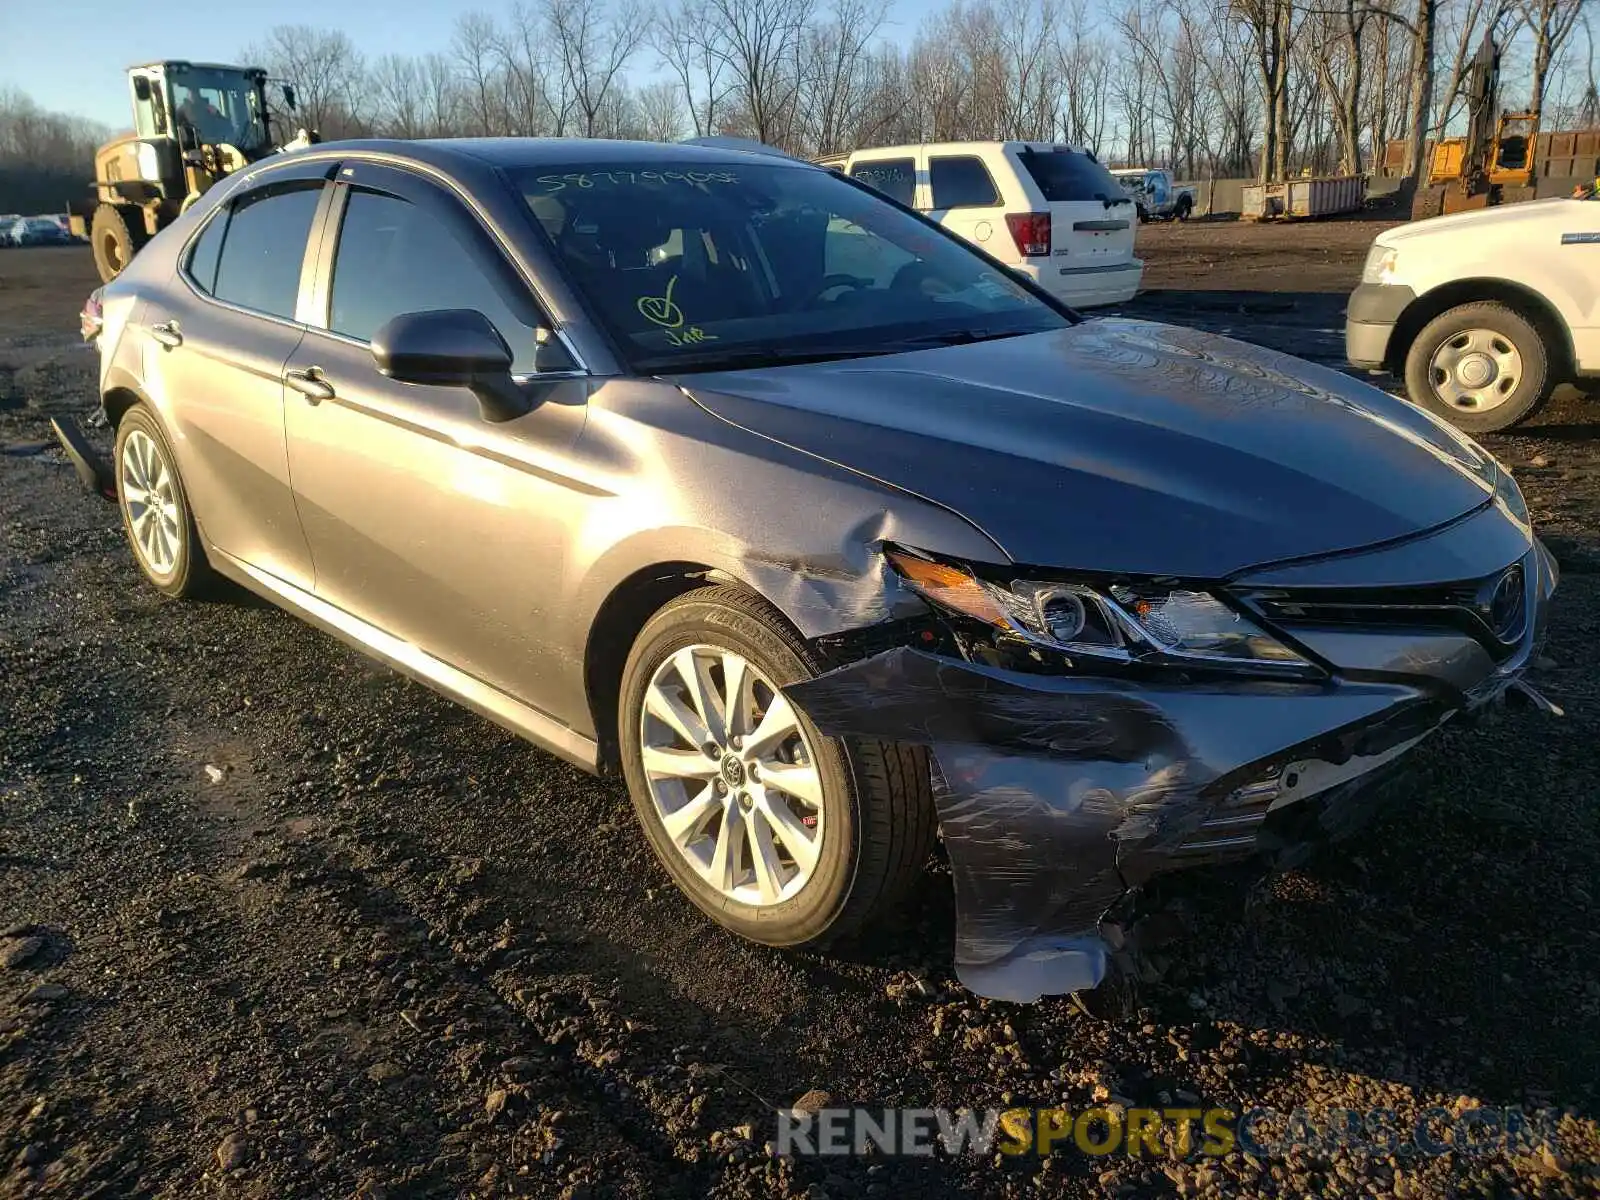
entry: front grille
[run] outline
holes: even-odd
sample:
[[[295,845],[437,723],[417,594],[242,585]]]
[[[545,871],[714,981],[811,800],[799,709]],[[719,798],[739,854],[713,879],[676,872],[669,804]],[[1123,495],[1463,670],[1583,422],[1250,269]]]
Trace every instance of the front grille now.
[[[1374,589],[1314,589],[1260,592],[1242,598],[1266,619],[1290,627],[1297,625],[1383,627],[1450,630],[1472,636],[1497,657],[1503,657],[1522,642],[1528,631],[1527,576],[1520,561],[1483,579],[1425,587]]]

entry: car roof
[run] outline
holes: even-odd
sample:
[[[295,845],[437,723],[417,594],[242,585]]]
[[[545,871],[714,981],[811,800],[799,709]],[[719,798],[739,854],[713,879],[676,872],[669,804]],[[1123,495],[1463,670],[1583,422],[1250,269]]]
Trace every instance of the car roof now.
[[[768,164],[814,169],[812,164],[775,153],[753,153],[726,146],[704,146],[606,139],[492,137],[407,140],[395,139],[370,139],[320,143],[309,149],[323,155],[329,152],[374,153],[446,168],[469,159],[503,169],[558,167],[604,162],[611,165],[671,162],[692,165]]]

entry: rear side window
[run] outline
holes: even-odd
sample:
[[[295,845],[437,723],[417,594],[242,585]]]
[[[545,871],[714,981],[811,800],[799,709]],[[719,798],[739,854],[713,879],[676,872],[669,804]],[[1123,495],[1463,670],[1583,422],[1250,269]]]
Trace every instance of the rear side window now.
[[[929,170],[933,209],[938,210],[962,207],[990,207],[1000,205],[1000,200],[992,178],[982,160],[974,156],[930,157]]]
[[[475,248],[464,245],[436,216],[406,200],[383,193],[351,189],[344,212],[333,270],[329,327],[335,332],[367,342],[391,318],[406,313],[446,309],[472,309],[486,316],[513,350],[513,372],[529,373],[535,370],[536,336],[534,328],[518,319],[492,280],[479,268]]]
[[[1083,152],[1066,149],[1039,151],[1029,149],[1021,151],[1018,156],[1022,165],[1039,188],[1046,202],[1100,201],[1125,199],[1124,189],[1102,164]]]
[[[879,160],[857,163],[851,167],[850,176],[903,205],[909,207],[914,206],[915,182],[915,164],[912,158]]]
[[[216,213],[207,223],[199,236],[191,246],[186,268],[191,279],[201,290],[214,294],[221,248],[229,214],[224,210]]]
[[[218,299],[260,312],[290,319],[294,317],[302,264],[322,185],[321,181],[307,181],[266,189],[246,196],[232,206],[218,261],[213,292]]]

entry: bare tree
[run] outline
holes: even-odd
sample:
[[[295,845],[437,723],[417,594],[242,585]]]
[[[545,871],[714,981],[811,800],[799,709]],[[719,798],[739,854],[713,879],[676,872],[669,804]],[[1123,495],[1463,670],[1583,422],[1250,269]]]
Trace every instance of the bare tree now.
[[[663,64],[669,67],[681,88],[696,135],[706,135],[715,132],[720,109],[730,90],[728,56],[721,30],[708,11],[707,0],[684,0],[676,6],[661,8],[650,23],[647,36]]]
[[[1419,185],[1428,168],[1424,161],[1428,119],[1433,97],[1436,0],[1416,0],[1415,17],[1411,26],[1412,38],[1412,54],[1410,62],[1411,89],[1409,94],[1403,173],[1413,191]]]
[[[463,99],[468,121],[467,131],[482,136],[509,132],[504,117],[503,95],[497,66],[499,36],[492,19],[480,12],[467,12],[458,17],[452,40],[452,55],[460,70],[465,94]]]
[[[1260,82],[1264,113],[1263,149],[1259,176],[1263,181],[1284,178],[1287,172],[1290,144],[1289,72],[1294,29],[1292,0],[1228,0],[1231,13],[1244,24],[1251,36],[1255,62]],[[1418,0],[1430,4],[1435,0]]]
[[[270,29],[263,42],[246,50],[246,57],[267,67],[275,75],[289,80],[295,87],[299,115],[304,124],[321,132],[326,139],[363,133],[364,69],[362,59],[348,35],[341,31],[320,29],[305,25],[281,25]]]
[[[1549,83],[1551,65],[1576,27],[1584,0],[1518,0],[1518,11],[1533,39],[1533,53],[1530,110],[1537,117],[1542,111]]]
[[[1311,53],[1318,79],[1327,97],[1339,148],[1338,171],[1343,174],[1360,174],[1362,167],[1361,147],[1361,94],[1365,64],[1364,41],[1373,10],[1369,0],[1322,0],[1329,5],[1314,16]]]
[[[634,96],[634,103],[642,137],[647,140],[662,142],[674,142],[682,139],[684,127],[683,109],[679,102],[677,86],[671,81],[662,80],[647,85]]]
[[[735,98],[752,137],[776,145],[786,144],[793,125],[799,83],[794,70],[795,58],[811,14],[811,0],[707,0],[705,13],[718,23],[721,39],[720,51],[727,64]]]
[[[847,141],[861,132],[863,114],[873,92],[868,72],[871,44],[882,26],[886,10],[885,0],[834,0],[827,20],[808,24],[799,43],[801,75],[797,99],[802,139],[807,150],[818,153],[832,153],[850,148]]]
[[[1061,80],[1061,110],[1057,119],[1062,135],[1068,142],[1098,150],[1105,136],[1108,111],[1108,74],[1111,55],[1103,40],[1095,34],[1088,13],[1087,0],[1069,0],[1057,42],[1058,74]]]
[[[584,136],[595,136],[599,129],[598,114],[643,35],[646,22],[641,10],[629,0],[609,6],[602,0],[545,0],[545,22],[553,59],[561,77],[560,95],[570,100]],[[557,134],[565,132],[567,109],[557,115]]]

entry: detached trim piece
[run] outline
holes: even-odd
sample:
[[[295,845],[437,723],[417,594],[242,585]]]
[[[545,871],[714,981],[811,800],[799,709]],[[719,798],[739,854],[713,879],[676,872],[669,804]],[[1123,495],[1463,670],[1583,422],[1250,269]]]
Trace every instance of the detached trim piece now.
[[[50,420],[52,429],[73,467],[80,481],[89,492],[114,503],[117,495],[114,473],[110,464],[98,452],[84,435],[72,417],[63,415]]]

